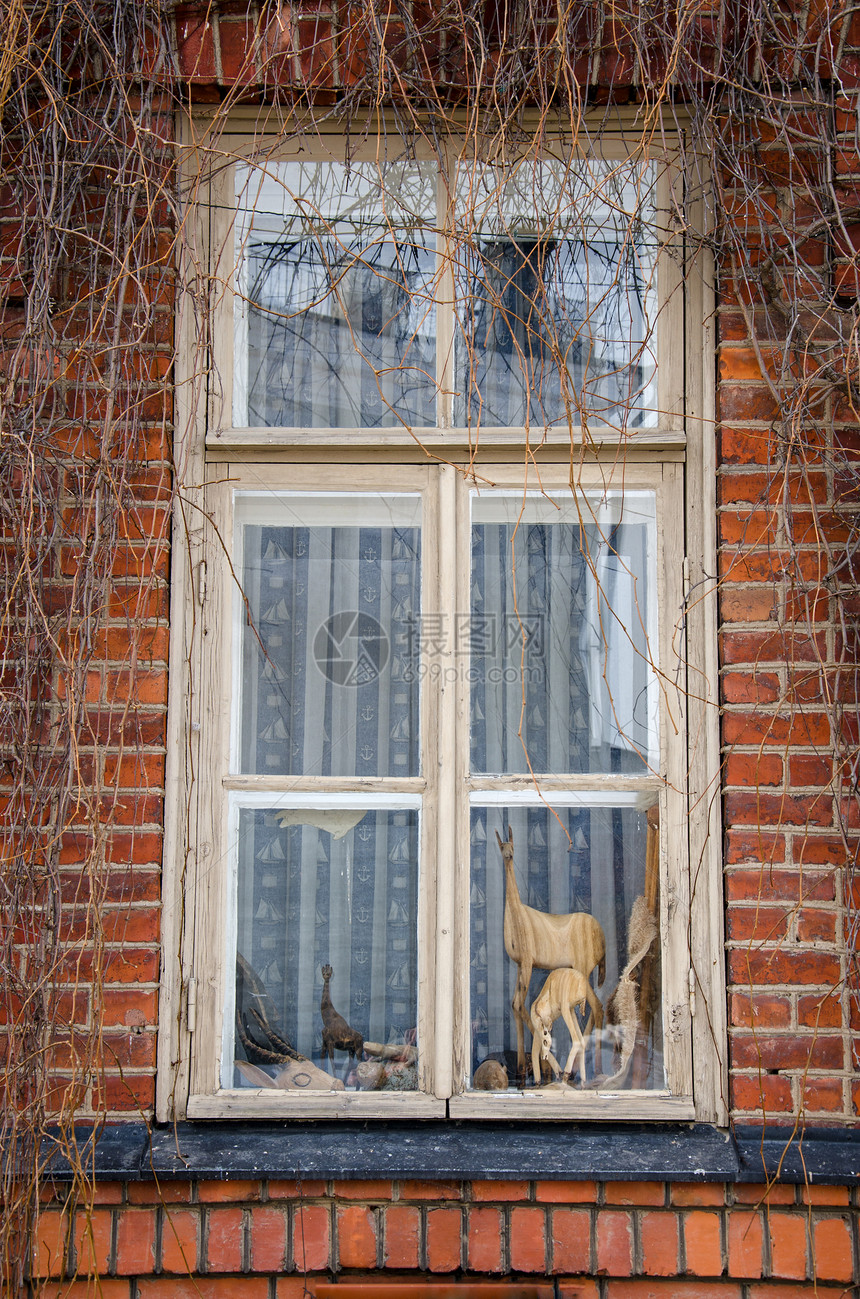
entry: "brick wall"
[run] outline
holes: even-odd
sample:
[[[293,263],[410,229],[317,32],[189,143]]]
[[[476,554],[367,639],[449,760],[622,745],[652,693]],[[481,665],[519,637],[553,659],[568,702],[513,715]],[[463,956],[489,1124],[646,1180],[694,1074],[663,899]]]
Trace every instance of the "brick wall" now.
[[[183,1299],[194,1294],[206,1299],[297,1299],[333,1274],[342,1280],[368,1278],[381,1290],[383,1281],[423,1280],[429,1294],[443,1280],[484,1276],[557,1281],[559,1299],[710,1299],[787,1299],[816,1274],[820,1296],[839,1296],[855,1274],[858,1244],[857,1194],[842,1187],[765,1186],[647,1182],[470,1182],[230,1181],[102,1184],[91,1212],[69,1210],[60,1191],[46,1205],[34,1251],[34,1271],[49,1285],[44,1293],[74,1299],[87,1293],[87,1276],[99,1275],[104,1299]],[[60,1282],[64,1267],[73,1282]]]
[[[831,139],[811,120],[786,111],[784,139],[766,125],[745,125],[743,174],[730,178],[726,206],[736,211],[745,248],[722,268],[719,298],[718,413],[718,512],[725,868],[732,1113],[743,1122],[801,1112],[810,1123],[856,1122],[860,1107],[856,1052],[857,1009],[848,993],[846,866],[851,859],[856,813],[847,800],[840,760],[850,748],[856,702],[855,574],[845,555],[849,519],[858,499],[856,411],[849,413],[831,379],[855,363],[846,344],[846,309],[833,308],[834,274],[845,293],[844,244],[832,251],[821,237],[821,183],[837,145],[835,196],[852,204],[860,179],[853,114],[837,114]],[[802,248],[803,278],[780,250],[789,236]],[[751,223],[747,196],[755,188],[770,221]],[[793,131],[807,146],[789,156],[785,142]],[[800,341],[788,342],[787,321],[798,319]]]
[[[853,682],[841,671],[832,556],[846,536],[837,508],[857,501],[850,477],[837,472],[835,450],[854,457],[860,444],[856,413],[828,398],[797,426],[804,445],[789,448],[750,334],[756,310],[730,266],[721,278],[719,320],[719,512],[725,852],[732,1109],[747,1122],[799,1113],[813,1123],[856,1124],[860,1095],[852,1053],[860,1025],[847,993],[845,847],[830,752],[835,702],[855,709]],[[65,1204],[62,1190],[47,1192],[32,1264],[48,1295],[83,1295],[96,1275],[105,1299],[203,1295],[291,1299],[304,1293],[303,1261],[311,1278],[337,1275],[554,1277],[561,1295],[614,1299],[672,1296],[788,1299],[817,1275],[819,1295],[842,1294],[857,1269],[857,1192],[849,1189],[634,1183],[302,1183],[220,1183],[103,1183],[91,1212]],[[86,874],[89,827],[78,824],[65,835],[61,855],[71,950],[69,973],[78,1023],[102,1028],[99,1067],[85,1080],[81,1113],[119,1118],[150,1116],[154,1097],[167,654],[169,431],[158,378],[171,363],[173,304],[168,293],[159,300],[143,352],[153,365],[152,404],[142,425],[104,627],[86,676],[87,709],[81,756],[102,770],[113,821],[106,847],[103,989],[97,1006],[91,998],[87,935],[75,931]],[[191,9],[176,11],[177,46],[184,75],[199,100],[217,99],[224,86],[265,84],[244,11],[227,5],[216,22]],[[59,428],[69,538],[62,580],[74,579],[78,543],[87,538],[77,462],[99,448],[88,441],[86,411],[74,404]],[[289,34],[284,66],[331,85],[338,58],[329,19],[321,11]],[[850,311],[857,279],[850,236],[831,248],[823,238],[815,291],[827,293],[834,282]],[[836,114],[836,196],[852,212],[860,194],[853,116]],[[17,292],[14,217],[5,216],[0,233],[6,289]],[[792,204],[804,184],[786,173],[774,190],[775,208]],[[778,145],[763,141],[762,175],[780,180]],[[601,65],[619,93],[633,72],[617,63]],[[60,1057],[58,1099],[73,1076]],[[25,325],[4,312],[5,340]]]

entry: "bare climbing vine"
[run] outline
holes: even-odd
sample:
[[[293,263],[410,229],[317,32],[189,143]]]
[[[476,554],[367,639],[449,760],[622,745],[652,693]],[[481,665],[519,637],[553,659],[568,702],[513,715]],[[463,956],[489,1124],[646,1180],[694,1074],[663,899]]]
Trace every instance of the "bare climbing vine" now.
[[[742,519],[736,541],[763,555],[783,661],[778,711],[825,720],[813,743],[824,772],[794,827],[797,844],[817,826],[816,809],[831,808],[841,837],[845,934],[838,934],[845,1029],[860,1009],[855,825],[858,817],[858,473],[860,173],[856,166],[856,64],[860,8],[843,0],[821,7],[785,2],[551,4],[543,0],[332,0],[331,6],[173,5],[142,0],[3,0],[0,7],[0,502],[2,529],[0,723],[3,817],[1,1007],[3,1025],[1,1265],[13,1292],[25,1283],[41,1178],[52,1150],[60,1149],[75,1170],[69,1201],[92,1202],[86,1128],[115,1108],[124,1084],[120,1039],[105,1026],[103,989],[122,957],[123,909],[136,888],[135,847],[160,820],[162,713],[139,688],[164,655],[169,508],[186,484],[172,469],[174,268],[179,261],[199,324],[194,386],[208,375],[210,294],[204,266],[194,266],[185,227],[198,178],[180,185],[172,169],[175,111],[205,101],[212,118],[201,171],[232,160],[223,128],[232,107],[249,101],[274,137],[336,121],[357,144],[385,124],[386,143],[442,150],[452,139],[490,157],[538,160],[553,130],[563,129],[588,151],[623,124],[633,156],[653,156],[672,127],[685,143],[687,185],[670,216],[679,238],[712,252],[718,271],[724,340],[745,342],[728,350],[721,409],[724,463],[759,464],[758,501]],[[728,449],[733,421],[759,421],[764,457],[746,431]],[[726,541],[724,578],[736,580],[740,554]],[[246,36],[237,59],[233,39],[240,21]],[[761,827],[780,821],[762,802]],[[704,202],[705,225],[691,213]]]

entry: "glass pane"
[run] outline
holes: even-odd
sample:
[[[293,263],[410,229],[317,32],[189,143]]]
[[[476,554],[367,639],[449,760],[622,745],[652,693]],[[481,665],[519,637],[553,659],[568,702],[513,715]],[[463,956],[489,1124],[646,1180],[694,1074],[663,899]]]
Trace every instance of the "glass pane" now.
[[[235,1001],[227,1028],[224,1085],[278,1087],[284,1090],[327,1090],[335,1079],[349,1090],[414,1090],[417,1084],[418,809],[375,810],[328,806],[321,808],[262,809],[243,807],[238,812],[237,924]]]
[[[583,795],[578,806],[473,806],[471,814],[470,962],[473,1087],[500,1091],[499,1065],[507,1071],[507,1087],[534,1086],[532,1012],[541,1031],[538,1046],[539,1071],[545,1020],[559,1074],[547,1058],[544,1082],[557,1081],[569,1070],[571,1083],[577,1087],[664,1088],[660,950],[656,924],[658,868],[656,811],[648,815],[635,795]],[[524,1002],[524,1070],[518,1066],[517,1024],[513,1010],[519,970],[527,977],[529,954],[535,959]],[[520,967],[510,955],[518,941],[523,961]],[[575,1043],[565,1021],[568,1015],[578,1027]],[[591,1013],[604,1024],[586,1033]],[[510,867],[504,859],[505,844],[512,847]]]
[[[245,774],[408,777],[419,774],[419,687],[412,656],[416,648],[410,629],[420,612],[420,498],[416,496],[236,494],[237,538],[243,599],[236,597],[240,625],[238,770]]]
[[[356,164],[280,162],[261,170],[237,167],[237,262],[240,266],[235,321],[234,423],[238,426],[354,427],[426,426],[435,422],[435,172],[430,164]]]
[[[463,227],[456,242],[455,425],[510,425],[568,423],[576,428],[587,418],[627,428],[657,423],[655,327],[656,315],[655,168],[591,160],[573,165],[559,159],[507,168],[471,169],[458,179],[458,219]]]
[[[656,664],[656,517],[653,491],[557,494],[553,497],[485,492],[473,496],[471,574],[471,767],[475,773],[590,773],[641,774],[658,768]]]

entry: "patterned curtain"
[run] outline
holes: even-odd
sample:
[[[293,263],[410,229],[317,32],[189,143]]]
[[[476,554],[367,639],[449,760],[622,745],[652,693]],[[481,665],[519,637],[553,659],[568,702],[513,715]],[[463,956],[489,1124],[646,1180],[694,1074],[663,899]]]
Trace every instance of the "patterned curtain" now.
[[[239,505],[243,588],[247,603],[242,617],[238,771],[254,776],[413,776],[419,773],[418,686],[412,668],[410,629],[420,614],[420,530],[415,521],[418,498],[330,497],[247,497]],[[321,966],[330,964],[334,971],[330,991],[335,1008],[366,1039],[404,1043],[414,1036],[417,1015],[418,809],[392,805],[357,806],[355,797],[279,801],[256,793],[237,813],[237,950],[262,980],[285,1032],[296,1049],[318,1061],[321,1043]],[[367,518],[367,526],[348,526],[348,515]]]

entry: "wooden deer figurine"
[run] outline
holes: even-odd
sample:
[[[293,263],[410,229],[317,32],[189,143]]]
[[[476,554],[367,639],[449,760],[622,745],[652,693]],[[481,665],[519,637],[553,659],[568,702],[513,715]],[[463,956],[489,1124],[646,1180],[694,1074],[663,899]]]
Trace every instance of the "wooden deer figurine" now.
[[[562,1081],[567,1082],[575,1057],[580,1055],[580,1080],[585,1083],[585,1063],[586,1039],[591,1023],[602,1015],[602,1008],[585,975],[573,968],[561,968],[551,971],[531,1007],[530,1020],[533,1035],[532,1054],[532,1069],[535,1085],[541,1082],[541,1059],[548,1062],[557,1078],[561,1069],[551,1050],[551,1032],[554,1023],[561,1015],[570,1033],[572,1044],[562,1076]],[[578,1006],[583,1011],[587,1000],[592,1012],[584,1034],[581,1030],[575,1013]]]
[[[562,915],[540,912],[522,903],[516,880],[512,828],[508,825],[508,840],[503,842],[497,830],[496,835],[505,869],[504,941],[507,954],[518,966],[517,984],[512,1006],[517,1028],[517,1057],[520,1076],[525,1076],[525,1050],[526,1000],[533,969],[553,970],[568,967],[578,971],[588,979],[593,969],[598,969],[598,986],[602,984],[605,973],[605,937],[600,923],[587,912],[575,912]],[[591,1030],[593,1019],[598,1028],[602,1026],[603,1010],[597,997],[585,1033]]]
[[[334,1049],[348,1051],[350,1062],[356,1057],[360,1058],[363,1050],[363,1036],[351,1028],[343,1017],[334,1007],[330,997],[329,984],[333,974],[333,968],[327,964],[322,966],[323,988],[320,1009],[323,1022],[322,1049],[322,1060],[330,1059],[334,1070]]]

